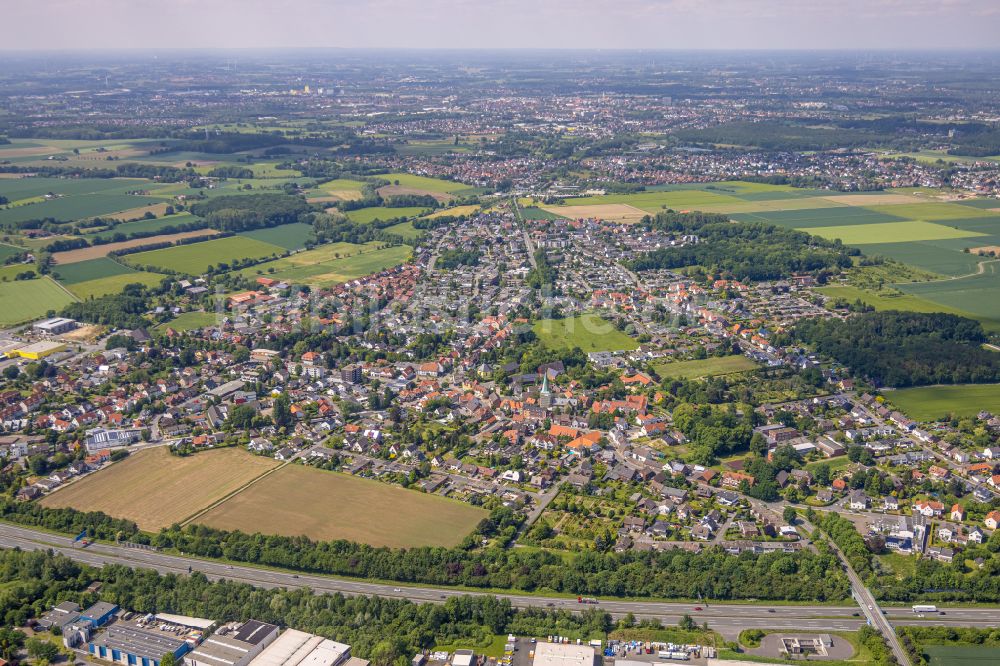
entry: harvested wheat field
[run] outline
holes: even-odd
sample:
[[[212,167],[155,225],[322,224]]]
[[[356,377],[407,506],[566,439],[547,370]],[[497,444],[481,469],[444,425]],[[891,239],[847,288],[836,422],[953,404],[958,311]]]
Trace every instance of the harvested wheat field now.
[[[638,222],[644,217],[651,214],[647,212],[628,204],[612,203],[606,204],[559,206],[552,207],[542,206],[542,209],[560,216],[572,219],[598,219],[613,222],[617,222],[629,224]]]
[[[42,505],[49,507],[69,507],[83,511],[101,511],[111,516],[134,520],[142,530],[154,531],[183,521],[278,465],[274,459],[254,456],[241,449],[224,449],[205,451],[185,457],[172,456],[164,446],[141,451],[119,462],[64,486],[41,500]]]

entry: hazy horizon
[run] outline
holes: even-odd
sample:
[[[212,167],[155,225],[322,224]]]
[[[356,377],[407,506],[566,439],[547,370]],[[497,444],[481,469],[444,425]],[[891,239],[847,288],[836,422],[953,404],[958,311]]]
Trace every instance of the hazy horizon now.
[[[583,0],[425,0],[416,4],[399,0],[372,0],[362,3],[339,0],[301,0],[291,6],[259,0],[7,0],[4,23],[18,28],[7,32],[0,49],[7,51],[217,49],[467,49],[652,50],[996,50],[1000,25],[1000,4],[993,0],[802,0],[793,3],[767,0]]]

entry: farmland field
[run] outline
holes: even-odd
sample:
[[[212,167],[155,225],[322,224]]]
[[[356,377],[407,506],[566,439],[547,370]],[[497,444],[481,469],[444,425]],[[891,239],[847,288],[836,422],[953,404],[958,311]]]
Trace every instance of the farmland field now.
[[[238,235],[276,245],[291,250],[303,249],[307,242],[313,238],[313,226],[303,223],[294,223],[242,232]]]
[[[1000,663],[1000,648],[975,645],[932,645],[922,647],[921,651],[930,657],[929,666],[983,666]]]
[[[137,272],[132,269],[116,262],[112,258],[103,257],[80,262],[56,265],[53,269],[53,274],[60,282],[67,285],[123,274]]]
[[[410,241],[415,240],[424,234],[424,230],[415,228],[412,222],[403,222],[401,223],[384,228],[383,231],[389,234],[393,234],[401,236],[405,240]]]
[[[271,458],[254,456],[240,449],[223,449],[203,452],[185,457],[174,457],[162,446],[139,452],[102,470],[62,487],[41,501],[46,507],[70,507],[83,511],[101,511],[112,516],[134,520],[142,530],[155,531],[186,519],[279,464]]]
[[[146,219],[138,220],[121,224],[111,229],[83,234],[87,239],[100,238],[110,238],[120,233],[127,236],[132,234],[156,231],[166,227],[174,227],[196,222],[200,219],[188,213],[185,212],[150,220]]]
[[[352,221],[358,223],[369,223],[379,220],[389,220],[399,218],[409,218],[421,215],[429,209],[422,207],[401,207],[397,208],[377,207],[368,207],[346,212],[346,216]]]
[[[934,420],[952,414],[960,417],[971,416],[983,410],[988,410],[995,413],[1000,412],[1000,384],[974,384],[972,385],[940,385],[893,390],[885,393],[886,398],[896,407],[912,418],[922,421]]]
[[[132,195],[95,193],[95,194],[72,195],[20,206],[11,206],[0,210],[0,224],[13,224],[35,219],[52,218],[59,221],[69,221],[105,215],[135,208],[143,205],[161,203],[160,199],[144,196],[136,196]]]
[[[427,215],[425,217],[429,219],[433,219],[441,217],[452,216],[472,215],[474,213],[479,209],[479,205],[466,205],[462,206],[457,206],[450,208],[441,209]]]
[[[218,231],[211,229],[202,229],[172,234],[167,234],[98,245],[60,252],[53,253],[52,257],[56,264],[63,265],[105,257],[108,253],[119,250],[167,242],[174,242],[184,239],[199,237],[208,237],[218,235]]]
[[[816,291],[832,298],[841,298],[853,303],[858,300],[879,310],[893,310],[928,313],[939,312],[952,314],[972,318],[979,318],[974,314],[946,304],[936,302],[911,294],[882,294],[869,291],[852,286],[830,286],[818,288]],[[979,319],[987,330],[1000,330],[1000,320],[993,320],[986,318]]]
[[[527,220],[553,220],[564,219],[564,216],[560,214],[534,206],[527,206],[520,209],[521,217]]]
[[[381,248],[382,242],[372,242],[367,244],[337,243],[321,245],[313,249],[246,268],[238,272],[242,275],[250,277],[260,275],[295,283],[323,287],[347,281],[403,263],[410,257],[412,250],[409,246],[404,245]]]
[[[348,475],[297,465],[288,465],[261,480],[199,517],[198,522],[215,528],[291,536],[305,535],[316,540],[343,539],[387,547],[456,546],[487,516],[487,511],[465,503]]]
[[[199,275],[205,272],[208,267],[247,258],[257,259],[284,253],[286,248],[241,236],[232,236],[224,238],[205,241],[128,255],[128,261],[156,269],[162,268],[192,275]]]
[[[121,292],[126,285],[136,283],[142,284],[148,287],[158,286],[165,275],[157,273],[142,271],[131,271],[128,272],[76,283],[67,286],[70,292],[82,300]]]
[[[394,184],[398,183],[399,187],[435,193],[443,193],[452,194],[464,190],[470,189],[472,186],[462,183],[442,179],[432,178],[405,173],[397,173],[380,174],[378,178],[388,180]]]
[[[867,206],[872,210],[915,220],[935,221],[979,217],[990,217],[992,213],[975,208],[952,203],[936,202],[904,205],[874,206]]]
[[[872,224],[813,227],[808,229],[809,233],[832,240],[839,239],[849,245],[861,245],[869,243],[896,243],[966,238],[985,235],[978,232],[967,231],[929,222],[916,220],[912,221],[891,222]]]
[[[724,375],[753,370],[760,366],[745,356],[736,355],[722,357],[715,357],[703,359],[658,364],[654,366],[655,371],[662,377],[677,377],[688,379]]]
[[[544,345],[552,349],[561,349],[570,350],[579,346],[584,352],[630,350],[638,348],[638,344],[634,339],[619,330],[612,324],[598,315],[591,313],[564,319],[547,319],[536,321],[533,327],[534,332]]]
[[[554,215],[574,219],[587,219],[594,218],[614,222],[619,222],[628,224],[638,222],[650,213],[627,204],[613,203],[611,204],[585,205],[573,205],[554,207],[545,206],[541,209]]]
[[[45,316],[49,310],[57,311],[74,301],[73,297],[49,277],[44,277],[39,279],[4,282],[0,282],[0,303],[4,304],[0,312],[0,325],[10,325]]]
[[[567,198],[564,203],[568,206],[587,206],[607,204],[624,204],[651,212],[655,212],[661,208],[706,210],[706,206],[718,204],[734,204],[745,203],[740,199],[734,196],[699,190],[679,190],[675,191],[661,191],[641,192],[633,194],[617,194]]]

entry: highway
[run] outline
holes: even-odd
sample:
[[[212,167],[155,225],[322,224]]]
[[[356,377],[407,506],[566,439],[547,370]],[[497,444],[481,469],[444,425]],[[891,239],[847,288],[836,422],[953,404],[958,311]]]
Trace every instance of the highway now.
[[[305,587],[319,593],[337,593],[402,598],[415,602],[440,602],[450,597],[477,593],[464,590],[399,585],[279,571],[165,554],[154,551],[97,543],[85,548],[73,545],[72,539],[23,527],[0,523],[0,547],[27,550],[52,549],[80,562],[100,567],[106,564],[119,564],[131,567],[153,569],[163,573],[187,574],[189,568],[204,573],[209,579],[228,579],[266,588],[290,588]],[[855,630],[865,622],[865,616],[857,606],[740,604],[601,600],[595,605],[578,604],[575,598],[500,594],[518,608],[535,607],[570,610],[598,608],[618,618],[632,612],[637,618],[656,618],[667,624],[675,624],[685,613],[727,636],[735,636],[741,629],[754,628],[813,630]],[[916,616],[908,608],[886,608],[888,619],[895,624],[1000,627],[1000,608],[962,607],[946,608],[946,615]]]

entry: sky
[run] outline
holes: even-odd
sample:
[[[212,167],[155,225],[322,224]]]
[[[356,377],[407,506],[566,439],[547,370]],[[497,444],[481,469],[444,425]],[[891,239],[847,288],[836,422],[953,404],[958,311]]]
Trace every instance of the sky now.
[[[0,0],[0,15],[6,27],[0,49],[37,50],[136,48],[281,48],[308,47],[381,48],[779,49],[1000,49],[1000,0],[27,0]]]

